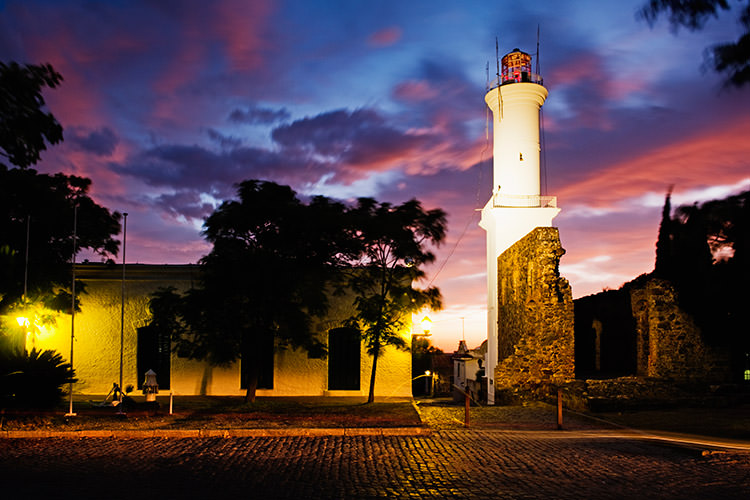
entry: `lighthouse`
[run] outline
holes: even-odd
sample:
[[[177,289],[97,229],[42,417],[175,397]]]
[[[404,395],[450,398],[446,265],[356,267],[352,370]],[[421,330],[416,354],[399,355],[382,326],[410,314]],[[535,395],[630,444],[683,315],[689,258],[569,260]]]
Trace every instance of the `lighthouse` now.
[[[484,99],[493,115],[493,182],[491,196],[481,212],[480,227],[486,231],[488,331],[486,362],[486,372],[488,380],[488,404],[494,404],[494,374],[498,359],[498,257],[515,243],[537,227],[551,227],[553,218],[559,213],[555,197],[542,195],[540,188],[540,110],[548,95],[541,76],[532,72],[530,55],[516,48],[502,58],[498,78],[490,85]]]

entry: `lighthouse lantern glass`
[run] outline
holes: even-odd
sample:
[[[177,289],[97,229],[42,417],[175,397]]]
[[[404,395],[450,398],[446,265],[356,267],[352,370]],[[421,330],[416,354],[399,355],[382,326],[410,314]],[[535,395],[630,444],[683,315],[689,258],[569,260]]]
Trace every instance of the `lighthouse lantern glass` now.
[[[512,52],[504,56],[501,61],[502,65],[502,83],[526,82],[531,81],[531,56],[517,49]]]

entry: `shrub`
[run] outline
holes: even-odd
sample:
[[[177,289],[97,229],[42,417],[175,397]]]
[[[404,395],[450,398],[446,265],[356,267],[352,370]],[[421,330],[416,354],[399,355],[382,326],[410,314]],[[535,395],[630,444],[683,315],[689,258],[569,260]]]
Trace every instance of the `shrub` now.
[[[60,403],[63,395],[63,386],[71,382],[75,382],[74,371],[69,363],[65,362],[62,355],[52,350],[38,351],[35,347],[31,352],[7,351],[0,352],[0,408],[52,408]]]

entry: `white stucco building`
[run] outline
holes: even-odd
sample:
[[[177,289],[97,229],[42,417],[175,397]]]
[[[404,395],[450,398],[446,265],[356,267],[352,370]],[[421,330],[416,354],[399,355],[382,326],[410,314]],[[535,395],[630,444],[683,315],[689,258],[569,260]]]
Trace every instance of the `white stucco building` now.
[[[242,361],[226,367],[214,367],[205,362],[178,357],[172,350],[169,339],[154,338],[140,328],[149,323],[150,317],[148,306],[150,295],[160,287],[173,286],[180,292],[188,290],[197,280],[198,267],[193,265],[127,265],[123,284],[122,265],[80,264],[76,266],[76,277],[85,284],[86,293],[81,295],[81,311],[75,315],[74,367],[78,381],[73,387],[74,393],[87,394],[107,394],[120,377],[121,333],[122,341],[123,388],[131,385],[138,388],[148,370],[157,372],[160,394],[191,395],[245,395]],[[358,332],[342,327],[342,322],[353,311],[350,299],[333,298],[330,314],[317,325],[323,341],[328,343],[329,353],[327,359],[310,359],[304,351],[269,346],[261,371],[257,396],[367,396],[373,359],[366,353]],[[411,353],[387,347],[379,359],[375,389],[376,398],[411,397]],[[69,359],[71,331],[71,315],[59,314],[55,328],[45,329],[43,335],[32,334],[26,343],[30,349],[32,341],[37,349],[54,349]],[[411,329],[407,328],[403,335],[408,344]],[[122,304],[123,288],[125,292],[124,315]]]

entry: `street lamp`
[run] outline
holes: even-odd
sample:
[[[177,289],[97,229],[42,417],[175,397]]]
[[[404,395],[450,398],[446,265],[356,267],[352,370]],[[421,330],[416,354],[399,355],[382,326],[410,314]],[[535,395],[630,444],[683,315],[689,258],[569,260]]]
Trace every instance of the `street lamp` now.
[[[425,316],[421,321],[421,327],[424,333],[424,336],[430,336],[432,321],[428,316]]]

